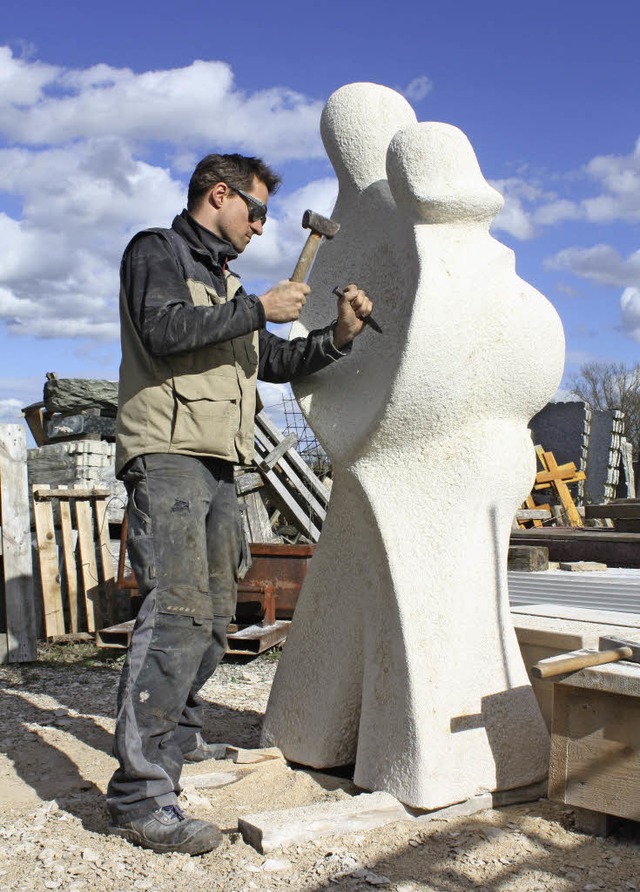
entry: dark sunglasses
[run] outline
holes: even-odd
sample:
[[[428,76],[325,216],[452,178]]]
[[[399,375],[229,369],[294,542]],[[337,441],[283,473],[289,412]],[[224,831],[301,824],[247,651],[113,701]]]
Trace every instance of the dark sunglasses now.
[[[226,185],[243,199],[247,205],[248,209],[248,216],[249,222],[254,222],[259,221],[264,224],[267,217],[267,205],[240,189],[228,183]]]

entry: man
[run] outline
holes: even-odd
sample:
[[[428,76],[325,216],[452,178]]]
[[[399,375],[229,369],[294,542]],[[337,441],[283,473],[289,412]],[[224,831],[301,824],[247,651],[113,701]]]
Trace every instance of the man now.
[[[142,231],[129,243],[122,260],[120,305],[122,353],[115,470],[128,489],[129,554],[142,601],[120,683],[114,752],[120,763],[110,782],[107,797],[113,823],[110,832],[158,852],[176,851],[197,855],[215,848],[221,837],[215,824],[186,817],[176,803],[184,756],[193,761],[220,756],[219,749],[202,740],[203,704],[197,693],[216,668],[226,649],[226,628],[233,615],[243,547],[242,529],[234,481],[234,465],[251,463],[257,379],[278,383],[312,373],[345,356],[371,310],[371,301],[354,284],[346,287],[335,323],[290,342],[267,331],[266,322],[287,323],[298,318],[310,288],[305,284],[282,281],[259,297],[247,294],[228,266],[264,228],[268,200],[281,180],[261,159],[233,155],[208,155],[197,165],[189,185],[187,209],[173,221],[172,228]]]

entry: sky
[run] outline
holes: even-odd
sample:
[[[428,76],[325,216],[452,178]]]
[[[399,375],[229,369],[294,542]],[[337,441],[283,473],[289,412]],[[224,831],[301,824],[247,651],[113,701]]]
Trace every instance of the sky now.
[[[64,4],[27,0],[3,5],[0,15],[0,423],[20,421],[22,407],[41,399],[46,372],[66,377],[117,379],[119,360],[118,317],[118,268],[123,249],[133,234],[146,226],[168,226],[185,205],[188,179],[199,158],[212,151],[260,155],[283,176],[283,186],[272,199],[265,232],[236,263],[248,290],[260,294],[274,282],[290,275],[305,238],[299,222],[306,207],[330,215],[338,187],[319,135],[320,112],[334,89],[360,80],[391,87],[409,99],[420,121],[441,121],[460,127],[470,139],[485,177],[505,196],[505,206],[492,225],[492,235],[515,251],[517,273],[549,298],[563,321],[567,345],[565,373],[559,396],[586,361],[638,363],[640,334],[640,4],[635,0],[541,0],[527,4],[504,0],[376,3],[245,2],[241,4],[131,0],[98,4],[68,0]],[[265,402],[278,398],[273,390],[263,391]]]

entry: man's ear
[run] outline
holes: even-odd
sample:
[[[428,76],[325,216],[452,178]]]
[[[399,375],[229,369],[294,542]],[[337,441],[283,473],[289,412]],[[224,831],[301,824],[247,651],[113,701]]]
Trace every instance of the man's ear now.
[[[230,191],[226,183],[222,182],[218,182],[211,189],[208,196],[208,200],[211,205],[217,209],[220,208],[228,196]]]

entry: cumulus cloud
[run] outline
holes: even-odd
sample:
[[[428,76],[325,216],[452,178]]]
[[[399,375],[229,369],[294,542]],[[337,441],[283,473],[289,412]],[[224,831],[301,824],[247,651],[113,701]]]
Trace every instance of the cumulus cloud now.
[[[600,244],[587,249],[571,248],[560,252],[545,262],[546,268],[558,270],[569,270],[579,277],[601,284],[624,288],[619,300],[620,306],[622,330],[636,341],[640,341],[640,250],[632,253],[626,258],[610,245]]]
[[[502,194],[505,200],[504,207],[493,223],[492,229],[496,231],[504,231],[522,240],[528,240],[538,235],[542,228],[559,224],[567,220],[578,220],[583,214],[578,204],[571,200],[559,198],[556,194],[545,189],[536,182],[516,177],[499,180],[492,180],[491,184]]]
[[[209,150],[236,151],[262,155],[271,162],[321,156],[318,122],[322,104],[291,90],[273,88],[249,94],[235,88],[231,67],[220,61],[197,61],[184,68],[139,73],[102,64],[83,69],[69,69],[15,56],[8,47],[0,47],[0,191],[6,198],[0,208],[0,320],[11,333],[46,338],[60,337],[109,341],[117,338],[118,267],[123,248],[134,232],[149,225],[167,225],[185,204],[186,184],[195,162]],[[282,201],[269,221],[263,241],[256,240],[247,274],[272,281],[274,272],[290,275],[289,266],[303,236],[299,224],[296,241],[286,204]],[[319,202],[327,187],[311,185],[312,198]],[[292,206],[304,199],[293,196]]]
[[[640,284],[640,251],[633,252],[628,258],[624,258],[617,250],[607,244],[600,244],[587,248],[569,248],[558,253],[545,261],[546,268],[554,270],[568,270],[581,277],[600,284],[616,286],[624,286]]]
[[[640,140],[637,141],[633,154],[620,156],[597,156],[586,167],[589,176],[601,186],[603,192],[599,195],[584,201],[584,207],[587,219],[594,222],[611,222],[615,220],[640,220]]]
[[[199,60],[184,68],[139,73],[102,64],[83,70],[68,70],[15,59],[6,47],[0,57],[0,85],[6,80],[9,88],[0,100],[1,128],[6,140],[27,145],[60,145],[76,139],[111,137],[145,141],[165,141],[168,137],[177,145],[209,145],[218,143],[222,133],[226,143],[243,151],[261,153],[274,160],[320,156],[321,148],[317,126],[322,104],[289,89],[273,88],[247,95],[235,88],[231,67],[224,62]],[[26,86],[20,91],[20,73],[25,75]]]
[[[583,221],[596,224],[609,223],[616,221],[635,221],[640,219],[640,139],[632,153],[627,155],[597,156],[587,163],[583,169],[561,178],[556,178],[559,188],[568,188],[578,181],[596,190],[596,194],[580,199],[563,197],[542,188],[536,179],[528,181],[522,178],[511,178],[491,182],[505,197],[504,209],[494,222],[493,229],[504,231],[522,240],[534,238],[544,228],[561,224],[567,221]]]

